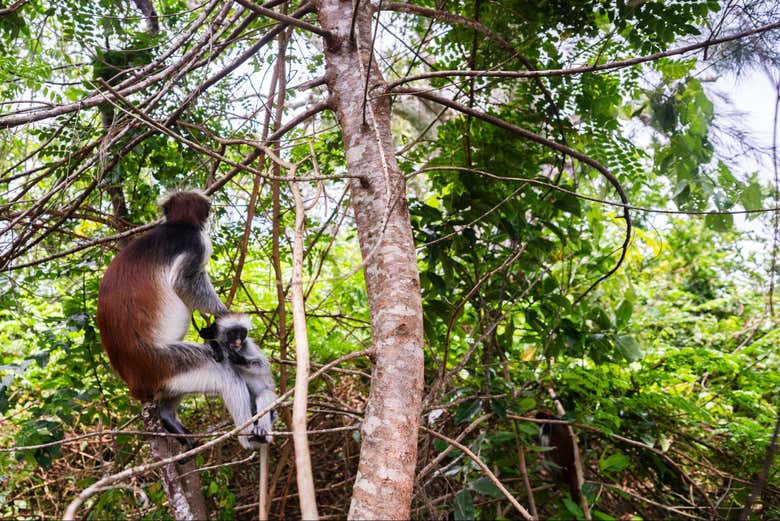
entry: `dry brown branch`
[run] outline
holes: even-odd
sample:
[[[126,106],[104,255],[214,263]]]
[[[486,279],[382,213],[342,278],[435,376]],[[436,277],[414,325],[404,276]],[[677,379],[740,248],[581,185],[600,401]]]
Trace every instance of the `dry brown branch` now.
[[[517,425],[517,422],[513,421],[512,424],[518,458],[519,468],[528,499],[529,503],[529,510],[534,517],[538,518],[538,513],[532,487],[530,481],[526,461],[526,452],[525,448],[521,442]]]
[[[247,251],[252,222],[255,214],[261,179],[258,175],[254,176],[252,192],[250,197],[242,240],[242,246],[239,252],[239,257],[235,271],[233,281],[226,300],[226,306],[230,307],[241,278]],[[280,81],[284,80],[285,69],[286,39],[283,32],[279,42],[279,49],[268,92],[267,99],[273,99]],[[270,128],[272,113],[270,108],[266,111],[261,142],[265,142]],[[276,131],[281,123],[281,111],[277,109],[277,116],[275,120]],[[258,163],[262,166],[265,160],[265,155],[260,153]],[[286,391],[286,385],[281,385],[282,392]],[[225,143],[220,143],[223,147],[228,145]],[[280,331],[280,339],[282,334]]]
[[[268,482],[269,462],[269,444],[265,444],[259,448],[259,469],[258,492],[258,517],[259,521],[264,521],[268,520],[269,502]]]
[[[485,273],[460,300],[451,314],[449,319],[444,342],[444,348],[440,373],[440,378],[444,379],[447,372],[447,364],[451,335],[455,322],[462,311],[471,298],[489,278],[504,270],[519,258],[526,251],[526,245],[524,244],[519,246],[513,254],[507,257],[501,265],[496,268]]]
[[[300,20],[293,16],[289,16],[258,5],[250,0],[237,0],[238,3],[260,15],[268,17],[295,26],[326,38],[330,38],[331,33],[318,26]]]
[[[780,206],[770,207],[748,210],[672,210],[660,208],[637,206],[591,196],[573,191],[538,179],[499,175],[479,169],[456,166],[435,166],[422,168],[410,174],[409,177],[428,172],[441,171],[456,171],[472,173],[486,177],[492,180],[513,182],[532,185],[546,188],[584,200],[640,212],[674,215],[705,216],[710,215],[745,215],[776,212],[780,211]],[[465,226],[469,226],[489,215],[490,211],[495,211],[495,206],[486,213]],[[454,235],[450,234],[424,244],[423,246],[435,243]]]
[[[17,0],[10,5],[10,6],[0,9],[0,17],[7,16],[15,12],[25,5],[28,0]]]
[[[708,495],[695,480],[683,470],[681,466],[676,462],[666,453],[645,443],[621,436],[613,433],[607,432],[597,427],[591,425],[580,423],[574,423],[562,420],[558,421],[554,420],[541,420],[534,418],[525,417],[512,414],[508,414],[506,418],[535,423],[560,423],[575,426],[580,429],[592,431],[608,438],[652,452],[675,470],[685,481],[691,485],[708,504],[713,514],[717,518],[717,513]]]
[[[203,48],[209,48],[205,44],[212,35],[208,30],[200,45],[193,45],[191,50],[174,63],[155,73],[151,73],[166,58],[187,41],[186,34],[192,34],[201,27],[213,8],[220,3],[220,0],[213,0],[209,5],[192,25],[191,33],[182,34],[169,48],[169,52],[162,55],[148,65],[138,70],[134,76],[118,84],[116,88],[124,97],[143,90],[161,80],[165,80],[189,61],[194,53],[205,52]],[[20,111],[0,116],[0,128],[9,128],[87,109],[96,107],[110,100],[109,96],[102,92],[96,92],[77,102],[59,105],[49,108]],[[229,3],[223,9],[225,16],[230,7]],[[141,77],[145,78],[138,82]]]
[[[686,518],[699,520],[712,519],[695,515],[684,511],[683,509],[672,506],[662,504],[640,495],[633,491],[617,485],[605,483],[596,483],[607,488],[615,490],[628,495],[638,500],[653,506]]]
[[[482,460],[467,447],[456,441],[442,434],[420,425],[421,430],[430,434],[454,446],[460,450],[465,454],[480,467],[485,475],[501,492],[518,511],[524,519],[531,521],[535,519],[514,497]]]
[[[449,445],[446,449],[441,452],[421,470],[417,473],[416,480],[419,481],[438,466],[443,459],[452,451],[454,447],[453,445]],[[455,439],[455,441],[460,442],[471,432],[492,416],[492,413],[487,413],[477,418],[468,425]]]
[[[753,484],[750,495],[740,515],[740,521],[746,521],[752,512],[753,505],[761,496],[768,482],[778,445],[778,437],[780,434],[780,413],[779,411],[775,424],[773,434],[769,443],[761,470]]]
[[[44,263],[73,254],[100,244],[117,241],[149,229],[160,222],[156,222],[143,225],[127,230],[121,233],[97,239],[42,258],[11,266],[7,263],[1,268],[0,272],[11,271]],[[291,119],[278,130],[270,135],[266,143],[260,145],[267,149],[267,145],[275,142],[300,123],[310,118],[329,107],[329,102],[323,102],[314,106]],[[247,166],[260,155],[259,149],[254,149],[241,163],[237,163],[232,170],[223,176],[205,190],[205,194],[212,194],[240,172],[244,171],[255,172],[256,170]],[[126,145],[123,150],[130,150],[150,134],[146,133],[138,137]],[[118,158],[122,156],[121,152],[112,157],[111,163],[105,167],[112,167],[114,161],[118,161]],[[8,260],[14,257],[6,254]],[[64,222],[65,216],[59,222]],[[73,206],[72,210],[77,209]]]
[[[205,80],[189,93],[185,99],[167,118],[165,124],[167,126],[178,120],[185,109],[205,91],[232,72],[248,60],[257,55],[259,50],[272,42],[288,25],[286,22],[281,22],[273,27],[235,59],[223,68],[217,73]],[[295,19],[299,18],[312,11],[312,5],[309,3],[305,3],[290,15]],[[205,61],[200,65],[206,65],[209,61]],[[274,2],[270,2],[266,6]]]
[[[241,425],[236,426],[231,430],[215,439],[197,447],[161,461],[139,465],[102,478],[83,490],[68,505],[63,518],[73,520],[80,506],[90,497],[96,493],[97,489],[117,483],[134,476],[162,467],[171,463],[190,458],[197,454],[205,451],[237,435],[259,418],[280,404],[293,393],[291,389],[287,393],[280,395],[274,402]],[[364,356],[370,356],[373,352],[370,348],[345,355],[323,366],[309,377],[307,381],[310,382],[340,363]]]

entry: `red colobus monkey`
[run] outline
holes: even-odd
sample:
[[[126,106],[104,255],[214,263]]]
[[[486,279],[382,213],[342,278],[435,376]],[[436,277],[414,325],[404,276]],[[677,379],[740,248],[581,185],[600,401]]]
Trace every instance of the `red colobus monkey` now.
[[[244,423],[251,418],[250,396],[247,385],[233,366],[216,361],[210,346],[181,341],[188,330],[192,310],[196,309],[203,313],[220,316],[228,311],[216,294],[205,268],[211,253],[211,244],[206,234],[210,203],[205,195],[197,191],[186,191],[172,194],[161,201],[165,221],[129,244],[114,258],[105,272],[99,289],[97,319],[102,344],[114,368],[127,384],[133,397],[143,402],[159,400],[162,424],[169,432],[180,434],[190,433],[177,418],[178,405],[187,394],[202,393],[221,395],[236,425]],[[258,445],[248,438],[255,432],[248,430],[238,439],[245,448],[254,448]],[[195,446],[190,438],[179,438],[190,447]]]
[[[573,500],[578,502],[580,495],[580,489],[577,477],[575,465],[574,443],[568,424],[556,423],[541,423],[539,435],[540,446],[552,449],[543,453],[547,468],[555,480],[567,485]],[[536,418],[545,420],[560,420],[560,417],[556,416],[550,411],[543,409],[536,413]]]
[[[248,317],[241,314],[231,313],[219,317],[216,322],[216,340],[209,340],[216,360],[223,360],[225,356],[223,350],[227,351],[227,358],[246,383],[250,396],[252,415],[265,409],[275,401],[274,382],[270,369],[270,364],[261,350],[247,334],[252,325]],[[272,442],[271,430],[274,419],[274,412],[270,411],[258,419],[254,426],[255,435],[250,439],[261,443]]]

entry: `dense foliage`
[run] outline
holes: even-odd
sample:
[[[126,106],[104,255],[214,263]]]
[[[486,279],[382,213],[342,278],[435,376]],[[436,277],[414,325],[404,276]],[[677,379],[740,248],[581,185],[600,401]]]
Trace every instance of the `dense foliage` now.
[[[520,78],[491,75],[435,77],[406,85],[456,102],[473,112],[444,111],[428,97],[397,94],[393,106],[398,163],[407,176],[409,205],[418,250],[426,337],[426,426],[468,445],[523,504],[529,504],[527,477],[541,518],[578,519],[586,515],[543,464],[534,412],[560,406],[579,434],[586,483],[583,488],[595,519],[738,518],[767,454],[778,413],[780,378],[773,291],[777,227],[771,208],[777,206],[776,179],[767,150],[758,148],[708,84],[710,71],[777,75],[777,30],[603,72]],[[275,26],[274,20],[222,2],[155,1],[159,30],[132,3],[30,0],[0,16],[0,124],[5,128],[0,145],[0,409],[4,414],[0,439],[0,515],[4,518],[59,518],[71,497],[103,475],[149,459],[135,404],[106,361],[94,323],[99,277],[125,237],[91,243],[158,219],[155,202],[163,192],[185,186],[214,187],[213,259],[208,268],[220,293],[234,308],[252,314],[256,340],[276,359],[281,390],[291,387],[291,322],[279,312],[276,270],[289,286],[293,213],[289,186],[258,175],[286,175],[266,154],[260,162],[254,144],[327,94],[323,86],[294,89],[324,73],[319,39],[302,28],[286,31],[286,86],[272,80],[278,47],[257,45]],[[526,71],[603,65],[776,22],[779,8],[770,1],[466,1],[449,4],[420,0],[411,11],[398,4],[378,5],[377,61],[388,81],[430,71]],[[367,299],[345,181],[344,152],[335,118],[326,111],[289,131],[275,153],[301,165],[299,174],[333,178],[302,183],[308,206],[304,275],[312,362],[322,364],[371,345]],[[414,513],[420,518],[516,518],[512,506],[472,460],[456,449],[426,469],[448,444],[421,433]],[[205,493],[217,519],[255,516],[257,469],[240,451],[233,442],[199,456]],[[316,484],[322,515],[346,516],[360,439],[358,429],[312,433]],[[311,385],[311,430],[358,426],[370,382],[370,359],[352,361]],[[96,495],[84,514],[92,520],[128,516],[166,520],[165,497],[155,475],[143,475]],[[280,435],[272,453],[273,518],[297,515],[290,439]],[[585,154],[613,173],[632,206],[632,241],[623,249],[628,228],[614,183],[594,166],[492,123],[493,117]],[[217,399],[192,398],[183,409],[184,422],[197,432],[220,430],[228,419]],[[753,517],[780,517],[780,477],[775,464]],[[88,99],[109,89],[123,90],[122,97],[39,118],[47,108]],[[440,14],[445,11],[479,23],[464,24]],[[101,437],[71,438],[111,430]]]

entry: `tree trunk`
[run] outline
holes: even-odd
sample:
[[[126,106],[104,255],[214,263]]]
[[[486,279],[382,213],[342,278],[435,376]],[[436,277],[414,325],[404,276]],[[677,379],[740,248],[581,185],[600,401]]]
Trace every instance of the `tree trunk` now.
[[[395,161],[391,131],[389,97],[370,99],[364,108],[365,73],[370,68],[368,90],[370,98],[373,87],[384,83],[371,55],[371,17],[369,1],[360,1],[352,40],[351,35],[353,12],[351,0],[317,0],[318,15],[322,27],[333,35],[325,41],[326,76],[332,100],[342,131],[349,173],[363,178],[350,180],[350,201],[354,212],[364,265],[364,272],[369,302],[375,358],[369,399],[362,428],[361,454],[349,514],[349,519],[409,519],[417,451],[417,442],[423,383],[423,350],[422,307],[416,257],[405,193],[405,181]]]
[[[198,472],[193,461],[189,461],[185,463],[172,463],[161,468],[161,478],[164,489],[169,502],[169,507],[172,517],[178,521],[185,520],[203,520],[208,519],[208,511],[201,490],[201,484]],[[180,443],[173,437],[154,437],[150,439],[151,452],[156,459],[161,460],[172,456],[178,453],[180,449]],[[142,407],[142,417],[145,430],[151,432],[166,432],[162,427],[159,415],[159,405],[155,402],[145,402]],[[187,474],[184,478],[180,476]]]

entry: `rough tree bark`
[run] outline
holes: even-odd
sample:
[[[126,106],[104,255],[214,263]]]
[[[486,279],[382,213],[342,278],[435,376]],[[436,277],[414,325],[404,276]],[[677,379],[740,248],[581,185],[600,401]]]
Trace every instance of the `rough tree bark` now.
[[[354,214],[363,258],[365,279],[369,302],[375,358],[369,399],[363,424],[360,460],[349,513],[349,519],[409,519],[417,451],[417,442],[423,383],[423,349],[422,308],[417,264],[405,194],[405,179],[399,171],[394,157],[390,123],[390,103],[387,97],[371,98],[371,92],[384,83],[372,55],[370,3],[366,1],[358,2],[357,15],[354,19],[351,0],[317,0],[316,5],[321,26],[332,34],[325,43],[326,76],[333,106],[341,126],[349,173],[363,178],[350,180],[350,201]],[[366,85],[369,99],[364,106]]]

